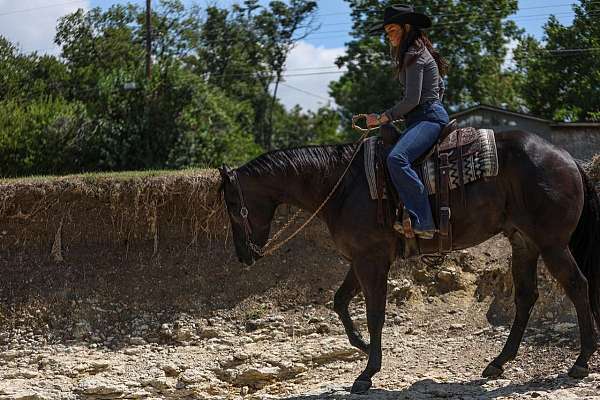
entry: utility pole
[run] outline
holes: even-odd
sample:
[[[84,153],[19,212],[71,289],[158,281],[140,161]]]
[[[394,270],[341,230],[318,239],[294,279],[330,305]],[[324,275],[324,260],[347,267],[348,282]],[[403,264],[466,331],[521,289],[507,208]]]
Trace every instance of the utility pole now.
[[[150,125],[150,85],[152,70],[152,59],[151,55],[152,49],[152,33],[151,18],[152,14],[151,7],[151,0],[146,0],[146,77],[145,94],[144,117],[143,116],[144,126],[143,131],[144,161],[146,169],[153,163],[151,139],[152,135]]]
[[[151,0],[146,0],[146,77],[148,81],[151,79],[152,67],[151,62],[152,64],[151,54],[152,46],[151,42],[152,38],[151,15],[152,14],[151,9]]]

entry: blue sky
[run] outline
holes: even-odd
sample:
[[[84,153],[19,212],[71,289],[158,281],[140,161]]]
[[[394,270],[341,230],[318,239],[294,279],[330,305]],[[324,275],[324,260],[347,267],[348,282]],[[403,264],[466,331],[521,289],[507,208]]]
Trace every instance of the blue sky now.
[[[298,103],[305,109],[315,109],[331,102],[328,92],[328,86],[331,81],[337,79],[342,71],[337,70],[334,64],[335,59],[345,52],[345,43],[350,40],[349,32],[351,24],[347,3],[343,0],[318,0],[317,22],[321,25],[320,29],[309,36],[292,51],[288,59],[286,80],[278,92],[278,96],[288,108]],[[124,3],[128,0],[0,0],[0,34],[19,44],[20,48],[26,52],[37,51],[41,53],[57,54],[59,50],[53,43],[54,31],[58,18],[79,8],[101,7],[105,8],[116,3]],[[572,23],[573,13],[571,5],[578,2],[566,0],[519,0],[520,10],[512,17],[518,25],[539,39],[543,37],[543,25],[551,14],[556,15],[560,22],[566,25]],[[231,5],[237,0],[183,0],[187,4],[217,4],[224,7]],[[129,0],[143,6],[146,0]],[[267,4],[269,0],[261,0],[262,4]]]

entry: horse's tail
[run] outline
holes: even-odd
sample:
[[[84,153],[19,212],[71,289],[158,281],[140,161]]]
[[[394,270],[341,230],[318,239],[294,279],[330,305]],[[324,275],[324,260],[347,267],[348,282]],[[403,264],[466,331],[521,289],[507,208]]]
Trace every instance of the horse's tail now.
[[[600,198],[596,190],[592,181],[580,165],[578,165],[584,187],[584,204],[583,211],[575,231],[571,238],[570,247],[576,261],[580,269],[587,279],[589,287],[589,298],[594,318],[598,327],[600,327]]]

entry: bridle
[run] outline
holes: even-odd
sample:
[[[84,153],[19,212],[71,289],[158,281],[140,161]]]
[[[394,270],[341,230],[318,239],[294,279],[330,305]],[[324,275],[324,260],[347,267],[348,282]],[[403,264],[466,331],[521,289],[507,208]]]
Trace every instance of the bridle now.
[[[292,239],[314,219],[327,203],[333,195],[339,186],[349,169],[363,144],[364,140],[370,132],[380,127],[362,128],[356,125],[356,121],[361,118],[366,118],[366,114],[360,114],[352,117],[352,128],[361,132],[361,136],[354,144],[358,144],[348,164],[338,180],[322,203],[310,217],[294,232],[284,240],[269,249],[270,245],[295,221],[302,211],[300,208],[273,237],[269,239],[263,247],[260,247],[251,240],[252,228],[248,218],[249,212],[245,202],[243,193],[236,170],[227,172],[230,181],[236,189],[240,202],[240,209],[239,214],[242,219],[246,247],[261,257],[271,254]]]
[[[229,172],[230,181],[236,189],[237,191],[240,202],[240,209],[239,214],[242,220],[243,230],[244,228],[245,241],[248,248],[260,254],[256,249],[262,250],[252,242],[251,237],[252,232],[252,228],[248,219],[249,213],[248,209],[246,205],[242,189],[238,178],[236,170]],[[225,202],[225,203],[227,207],[227,202]]]

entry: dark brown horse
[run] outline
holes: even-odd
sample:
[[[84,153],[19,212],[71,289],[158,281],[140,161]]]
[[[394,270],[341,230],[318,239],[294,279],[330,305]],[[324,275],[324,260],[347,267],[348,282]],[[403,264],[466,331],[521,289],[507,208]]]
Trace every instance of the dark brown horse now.
[[[506,235],[512,246],[512,270],[515,292],[516,315],[507,341],[501,352],[483,371],[483,377],[495,377],[502,374],[505,363],[515,358],[532,308],[538,297],[536,276],[538,259],[541,255],[549,271],[558,281],[576,308],[580,332],[581,351],[568,375],[580,378],[589,374],[588,361],[597,348],[597,338],[594,320],[600,327],[600,200],[588,177],[569,154],[533,134],[520,131],[513,131],[496,135],[500,171],[497,177],[467,185],[468,209],[464,209],[458,193],[452,193],[453,242],[457,250],[474,246],[499,233]],[[334,299],[334,308],[344,326],[351,344],[368,354],[368,364],[352,386],[352,393],[364,393],[370,388],[372,376],[380,370],[382,361],[381,338],[385,313],[388,269],[403,247],[402,238],[390,227],[384,228],[377,224],[377,202],[370,199],[362,155],[359,153],[335,194],[318,215],[326,223],[338,249],[352,265]],[[356,147],[351,144],[330,146],[313,146],[275,151],[263,155],[235,170],[221,168],[224,194],[233,231],[235,247],[239,260],[249,266],[261,257],[257,251],[268,239],[271,221],[278,205],[285,203],[313,212],[321,204],[345,169]],[[370,345],[365,342],[355,327],[348,311],[349,302],[361,291],[365,297]],[[438,242],[434,238],[425,247],[425,251],[436,253]]]

